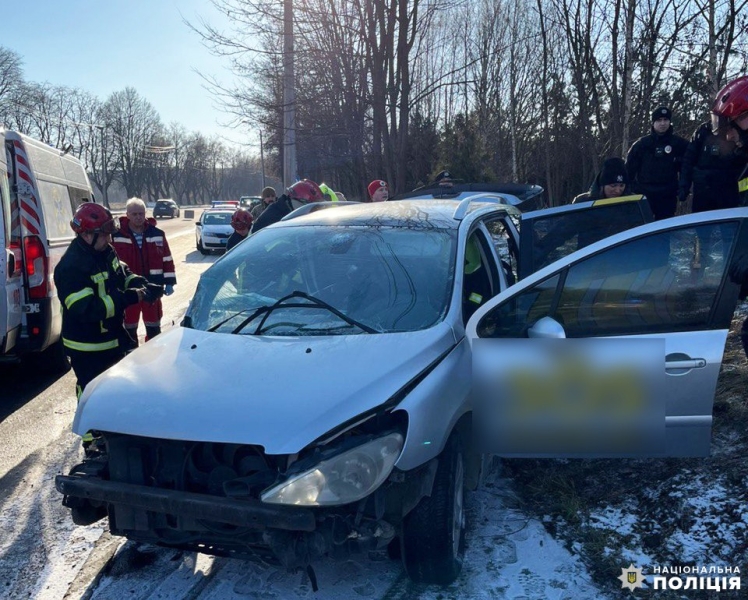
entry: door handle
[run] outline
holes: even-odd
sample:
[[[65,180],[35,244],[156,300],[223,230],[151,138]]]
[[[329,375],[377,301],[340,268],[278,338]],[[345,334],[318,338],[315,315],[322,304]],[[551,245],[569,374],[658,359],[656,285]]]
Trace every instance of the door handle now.
[[[701,358],[697,358],[693,359],[686,359],[666,361],[666,370],[683,370],[706,367],[707,361]]]

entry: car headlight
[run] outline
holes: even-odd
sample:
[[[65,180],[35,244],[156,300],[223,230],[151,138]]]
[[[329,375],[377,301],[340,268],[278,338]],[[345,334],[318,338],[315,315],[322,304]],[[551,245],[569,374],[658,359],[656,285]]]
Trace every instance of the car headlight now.
[[[315,467],[296,475],[264,492],[261,496],[262,501],[268,503],[307,506],[331,506],[351,503],[366,497],[384,482],[391,472],[403,446],[403,436],[399,433],[390,433],[320,462]]]

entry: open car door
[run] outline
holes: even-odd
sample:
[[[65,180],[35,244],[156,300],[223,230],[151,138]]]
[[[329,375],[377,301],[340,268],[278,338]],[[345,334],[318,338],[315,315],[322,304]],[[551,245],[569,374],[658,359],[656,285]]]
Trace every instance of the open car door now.
[[[593,243],[615,234],[654,220],[649,203],[643,195],[633,195],[574,204],[527,212],[521,215],[519,228],[520,236],[520,244],[519,279],[522,279],[557,260]]]
[[[476,392],[476,422],[486,424],[483,434],[493,437],[487,450],[509,456],[706,456],[710,448],[714,394],[728,332],[740,288],[728,278],[728,266],[748,249],[748,208],[699,213],[648,224],[609,237],[564,257],[505,290],[482,306],[469,320],[466,332],[473,351],[473,375]],[[621,397],[618,393],[640,375],[642,382],[653,383],[654,395],[629,396],[621,405],[576,402],[580,398],[589,398],[590,383],[569,377],[569,357],[576,355],[580,340],[593,358],[574,365],[581,377],[594,378],[604,367],[637,364],[644,355],[652,373],[618,372],[618,384],[601,385],[606,402]],[[613,414],[626,415],[628,441],[641,439],[646,443],[616,446],[605,433]],[[564,386],[541,385],[526,375],[541,364],[544,375],[564,372]],[[524,397],[506,382],[516,382],[518,369],[523,371],[524,381],[534,383]]]
[[[21,267],[20,230],[19,210],[16,197],[11,197],[8,176],[8,170],[10,163],[10,157],[4,145],[4,137],[0,132],[0,356],[10,353],[14,347],[19,336],[22,322],[23,284]]]

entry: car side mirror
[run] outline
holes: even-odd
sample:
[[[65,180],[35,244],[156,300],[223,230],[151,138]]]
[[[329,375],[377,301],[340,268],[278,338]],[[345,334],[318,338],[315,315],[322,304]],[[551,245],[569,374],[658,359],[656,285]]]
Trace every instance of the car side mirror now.
[[[566,337],[564,327],[551,317],[546,316],[538,320],[535,324],[528,328],[527,333],[529,338],[552,339],[565,339]]]
[[[195,221],[197,226],[201,226],[203,224],[198,220],[196,221]]]

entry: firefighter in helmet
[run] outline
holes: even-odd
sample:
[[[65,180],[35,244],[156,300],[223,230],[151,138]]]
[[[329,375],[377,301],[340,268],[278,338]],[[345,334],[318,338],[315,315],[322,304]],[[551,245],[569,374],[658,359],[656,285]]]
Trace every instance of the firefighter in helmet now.
[[[748,76],[742,76],[723,87],[717,94],[712,110],[712,131],[723,133],[727,140],[736,144],[736,152],[742,156],[744,163],[742,170],[738,176],[739,205],[748,206]],[[744,300],[748,294],[748,255],[742,254],[735,258],[730,267],[729,273],[732,280],[741,286],[740,297]],[[741,339],[744,351],[748,357],[748,318],[742,322]]]
[[[112,236],[118,225],[109,210],[98,204],[87,202],[78,207],[70,224],[76,235],[54,270],[54,280],[62,306],[62,334],[63,344],[76,376],[78,398],[89,382],[123,357],[128,346],[123,322],[125,307],[153,297],[163,288],[149,284],[143,277],[133,275],[126,264],[120,262],[111,244]]]
[[[727,140],[736,143],[737,151],[742,157],[745,163],[738,177],[738,189],[740,197],[740,205],[744,206],[748,205],[748,76],[742,76],[723,87],[717,94],[712,110],[712,128],[713,132],[724,131]]]
[[[232,216],[231,225],[233,227],[234,231],[227,241],[226,252],[245,239],[249,234],[253,222],[253,218],[249,210],[243,207],[237,209]]]
[[[282,218],[296,209],[311,202],[322,202],[325,198],[318,184],[308,179],[304,179],[295,183],[287,189],[285,194],[282,195],[263,212],[254,223],[252,229],[252,234],[265,227],[281,220]]]

